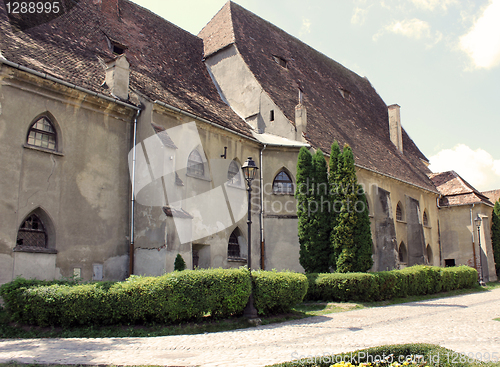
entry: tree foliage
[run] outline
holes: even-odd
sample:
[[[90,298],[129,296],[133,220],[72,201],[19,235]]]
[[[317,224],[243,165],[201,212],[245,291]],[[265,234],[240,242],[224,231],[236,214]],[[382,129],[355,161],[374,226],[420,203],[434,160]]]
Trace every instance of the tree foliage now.
[[[306,272],[311,272],[312,264],[309,250],[311,239],[311,225],[308,210],[311,196],[310,189],[310,181],[313,173],[312,156],[308,149],[306,147],[302,147],[299,152],[297,166],[297,183],[295,196],[297,200],[298,233],[300,247],[299,256],[299,262]]]
[[[491,237],[492,241],[492,245],[496,267],[496,273],[500,276],[500,198],[495,204],[493,211],[492,218]]]
[[[182,271],[186,269],[186,264],[184,260],[180,254],[177,254],[177,255],[174,262],[174,271]]]
[[[309,208],[309,217],[311,233],[309,249],[309,253],[311,261],[310,268],[310,272],[320,273],[329,272],[329,260],[331,251],[330,238],[331,227],[330,214],[330,203],[328,177],[326,161],[321,150],[318,149],[312,159],[313,170],[312,179],[311,198]]]

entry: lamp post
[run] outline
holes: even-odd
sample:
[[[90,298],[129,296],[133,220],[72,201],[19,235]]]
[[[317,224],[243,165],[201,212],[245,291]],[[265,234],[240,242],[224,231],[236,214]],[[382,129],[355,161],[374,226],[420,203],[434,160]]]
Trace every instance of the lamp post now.
[[[485,282],[483,280],[483,275],[482,258],[482,254],[480,236],[480,228],[482,221],[482,220],[478,213],[477,216],[474,220],[475,223],[478,231],[478,235],[479,253],[479,264],[480,268],[479,275],[479,282],[480,286],[485,286]]]
[[[254,306],[253,299],[253,293],[252,276],[251,272],[252,268],[251,253],[251,196],[252,189],[251,186],[252,182],[256,177],[258,168],[250,156],[242,167],[243,172],[248,185],[248,217],[247,221],[248,233],[247,256],[248,266],[250,274],[250,279],[252,287],[249,299],[244,311],[244,316],[250,319],[258,319],[257,311]]]

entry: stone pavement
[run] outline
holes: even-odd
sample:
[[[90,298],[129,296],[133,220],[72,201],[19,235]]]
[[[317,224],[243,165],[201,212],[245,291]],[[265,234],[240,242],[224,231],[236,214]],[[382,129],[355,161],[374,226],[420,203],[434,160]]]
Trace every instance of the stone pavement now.
[[[297,359],[301,356],[345,352],[379,345],[421,342],[437,344],[461,353],[472,353],[484,356],[500,355],[500,322],[492,319],[500,317],[500,288],[492,291],[439,299],[382,307],[362,309],[276,324],[218,333],[142,338],[64,339],[0,340],[0,362],[14,360],[21,362],[80,364],[148,365],[181,366],[262,366]]]

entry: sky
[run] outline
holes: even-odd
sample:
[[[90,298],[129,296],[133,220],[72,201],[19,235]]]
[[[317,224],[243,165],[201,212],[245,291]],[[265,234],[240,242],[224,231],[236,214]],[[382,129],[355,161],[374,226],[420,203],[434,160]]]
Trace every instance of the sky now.
[[[387,105],[400,104],[402,125],[431,163],[430,168],[433,172],[454,170],[480,191],[500,189],[500,0],[309,0],[235,0],[238,4],[267,20],[358,74],[367,78]],[[150,10],[187,31],[196,35],[225,4],[226,0],[132,0],[136,3]]]

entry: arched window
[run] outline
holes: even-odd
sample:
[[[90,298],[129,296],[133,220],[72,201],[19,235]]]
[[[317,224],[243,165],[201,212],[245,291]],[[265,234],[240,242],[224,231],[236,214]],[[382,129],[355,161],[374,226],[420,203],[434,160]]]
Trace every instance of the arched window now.
[[[228,180],[229,184],[236,186],[241,186],[242,184],[242,179],[239,165],[234,159],[230,164],[228,170]]]
[[[27,138],[27,144],[30,145],[56,151],[57,149],[57,136],[56,131],[53,125],[50,120],[46,116],[42,116],[32,124],[29,130]]]
[[[204,176],[204,163],[200,154],[197,150],[193,150],[190,154],[188,158],[187,171],[188,174],[190,174],[198,176]]]
[[[31,214],[21,225],[18,231],[17,240],[16,242],[18,246],[43,247],[43,248],[47,247],[47,233],[45,228],[42,222],[39,217],[35,214]]]
[[[396,209],[396,220],[401,221],[405,220],[404,219],[404,215],[403,208],[401,202],[398,202]]]
[[[407,251],[406,246],[404,242],[401,242],[400,246],[399,247],[398,255],[400,263],[407,263]]]
[[[228,247],[228,258],[240,258],[240,247],[238,241],[237,229],[235,229],[231,234],[229,238]]]
[[[293,183],[289,175],[283,170],[278,173],[274,179],[273,184],[273,193],[276,194],[293,194]]]
[[[427,212],[428,211],[424,210],[423,217],[423,225],[425,226],[429,226],[429,222]]]
[[[426,250],[427,254],[428,261],[429,265],[433,265],[433,254],[432,249],[430,245],[431,244],[427,244]]]

